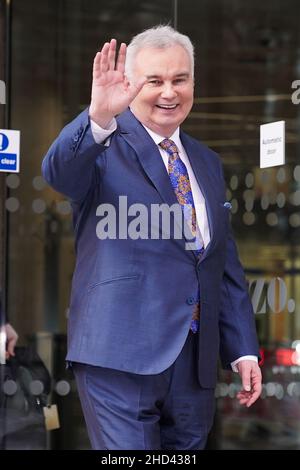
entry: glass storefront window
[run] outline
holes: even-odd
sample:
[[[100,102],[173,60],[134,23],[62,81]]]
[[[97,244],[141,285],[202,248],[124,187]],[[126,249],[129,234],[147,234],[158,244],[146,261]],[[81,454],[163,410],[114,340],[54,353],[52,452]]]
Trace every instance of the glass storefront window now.
[[[292,103],[292,84],[299,76],[298,18],[300,5],[296,2],[286,3],[280,0],[262,2],[255,0],[250,3],[218,0],[196,2],[189,0],[183,3],[179,2],[178,28],[192,37],[197,50],[196,63],[196,103],[185,128],[221,155],[227,184],[227,197],[232,205],[232,225],[248,280],[264,362],[262,368],[264,379],[264,390],[261,400],[249,410],[243,410],[233,399],[239,387],[239,380],[231,374],[220,373],[220,382],[217,390],[218,410],[212,445],[221,448],[241,449],[250,448],[299,448],[300,438],[298,395],[299,375],[298,340],[300,336],[300,268],[299,155],[300,136],[299,131],[300,107]],[[259,125],[281,120],[286,122],[286,165],[261,170],[259,166]],[[191,21],[191,9],[197,21]]]
[[[11,128],[21,129],[21,171],[19,175],[8,175],[5,181],[10,193],[4,204],[9,216],[9,246],[8,311],[10,320],[20,335],[19,344],[30,344],[34,346],[51,374],[52,379],[50,400],[58,406],[61,428],[50,433],[45,445],[53,449],[79,449],[90,448],[72,374],[65,369],[66,341],[66,329],[70,288],[74,265],[73,233],[70,203],[47,186],[41,175],[41,159],[51,143],[65,124],[71,120],[89,104],[93,57],[98,49],[110,37],[127,42],[136,33],[158,23],[172,22],[174,5],[172,0],[161,2],[105,0],[100,2],[96,0],[85,1],[81,0],[12,0],[11,5],[12,22],[11,27]],[[40,448],[41,444],[31,432],[31,448]],[[7,441],[7,448],[13,444]]]

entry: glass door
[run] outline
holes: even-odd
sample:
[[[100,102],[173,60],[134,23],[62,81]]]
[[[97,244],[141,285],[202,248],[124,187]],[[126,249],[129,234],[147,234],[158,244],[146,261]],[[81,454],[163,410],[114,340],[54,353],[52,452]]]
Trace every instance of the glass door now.
[[[193,38],[196,49],[196,96],[195,105],[185,128],[220,154],[223,162],[227,187],[227,198],[232,204],[232,225],[248,280],[262,350],[264,387],[262,399],[249,410],[242,409],[233,399],[239,387],[239,379],[231,374],[221,373],[218,389],[218,413],[212,440],[213,447],[229,449],[264,448],[300,448],[299,396],[300,376],[300,208],[300,135],[299,131],[300,107],[291,97],[297,90],[291,86],[295,80],[300,79],[299,56],[299,26],[300,4],[296,1],[273,0],[245,2],[232,0],[203,0],[199,2],[188,0],[178,3],[178,28]],[[260,124],[282,120],[286,123],[286,164],[262,170],[259,165]]]

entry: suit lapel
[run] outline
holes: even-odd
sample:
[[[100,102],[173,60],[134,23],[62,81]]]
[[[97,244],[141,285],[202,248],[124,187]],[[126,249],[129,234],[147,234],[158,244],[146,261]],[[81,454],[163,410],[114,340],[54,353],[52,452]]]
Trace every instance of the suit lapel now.
[[[178,203],[177,199],[171,184],[170,179],[157,146],[148,133],[141,124],[134,116],[129,109],[123,113],[117,119],[119,127],[118,132],[135,151],[138,157],[140,164],[160,195],[163,201],[169,206],[171,206]],[[185,238],[180,239],[176,241],[185,246]],[[172,213],[171,215],[172,219],[176,221]],[[195,256],[194,252],[191,252],[191,256]]]
[[[138,157],[139,161],[145,172],[150,179],[164,201],[169,205],[171,205],[177,202],[176,196],[171,186],[169,177],[159,151],[156,145],[143,126],[139,124],[139,129],[133,129],[129,132],[121,132],[122,136],[126,141],[135,151]]]

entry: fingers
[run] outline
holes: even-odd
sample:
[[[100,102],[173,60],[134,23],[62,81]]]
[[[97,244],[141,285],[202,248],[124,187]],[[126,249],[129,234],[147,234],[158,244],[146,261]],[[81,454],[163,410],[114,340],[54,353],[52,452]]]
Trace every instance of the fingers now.
[[[245,405],[248,406],[249,402],[252,401],[254,394],[253,392],[246,392],[242,391],[237,394],[237,398],[239,401],[241,405]],[[257,400],[256,393],[255,395],[255,396]],[[253,402],[254,403],[255,399]]]
[[[253,391],[249,392],[242,391],[237,394],[237,399],[238,399],[240,404],[249,407],[253,404],[255,403],[255,402],[259,397],[262,391],[253,389]]]
[[[97,52],[97,53],[94,59],[93,66],[93,78],[95,79],[99,78],[100,74],[100,66],[101,56],[101,52]]]
[[[259,398],[260,394],[260,392],[253,392],[251,397],[248,400],[246,404],[247,407],[249,407],[253,404],[254,404],[257,399]]]
[[[249,392],[251,389],[251,368],[249,367],[244,367],[241,372],[241,376],[243,389],[247,392]]]
[[[93,72],[95,78],[98,78],[100,74],[104,73],[110,70],[117,70],[123,73],[125,69],[126,49],[126,44],[122,43],[119,50],[118,56],[116,61],[116,55],[117,43],[116,39],[111,39],[111,41],[104,44],[100,52],[97,53],[94,62]]]
[[[111,44],[106,42],[103,46],[101,51],[100,68],[100,72],[101,74],[107,72],[108,68],[108,54],[110,46],[110,45]]]
[[[252,371],[252,386],[251,395],[248,401],[246,406],[249,407],[258,399],[261,394],[262,389],[261,378],[261,373],[259,369],[256,371]]]
[[[13,356],[15,355],[14,351],[18,338],[18,336],[15,336],[9,340],[8,343],[7,347],[7,351],[9,355]]]
[[[108,55],[108,68],[109,70],[113,70],[115,69],[115,65],[116,47],[116,40],[112,38],[109,44]]]
[[[121,45],[119,51],[116,67],[116,71],[117,70],[123,74],[124,74],[125,70],[125,66],[126,52],[127,47],[125,43],[121,43]]]
[[[6,324],[5,328],[7,344],[6,349],[6,358],[8,358],[15,355],[14,351],[16,344],[18,340],[18,334],[10,324]]]
[[[239,400],[240,404],[249,407],[258,399],[261,394],[262,388],[261,380],[262,380],[260,368],[256,364],[249,368],[245,366],[241,372],[241,374],[243,389],[237,395],[237,399]]]

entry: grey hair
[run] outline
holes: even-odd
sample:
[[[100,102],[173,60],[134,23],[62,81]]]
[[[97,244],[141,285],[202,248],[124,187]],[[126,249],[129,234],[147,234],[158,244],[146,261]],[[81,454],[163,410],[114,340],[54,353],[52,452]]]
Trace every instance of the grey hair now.
[[[177,45],[183,46],[189,57],[191,66],[192,78],[194,75],[194,47],[189,37],[180,33],[170,26],[166,25],[159,25],[146,30],[133,37],[127,48],[125,67],[125,74],[130,81],[133,77],[133,73],[134,61],[136,56],[140,50],[148,47],[151,48],[156,48],[163,49]]]

